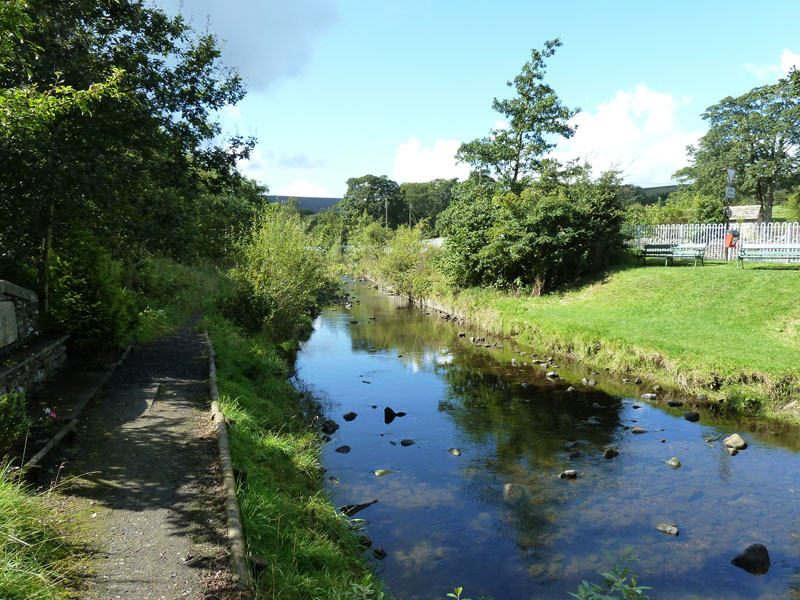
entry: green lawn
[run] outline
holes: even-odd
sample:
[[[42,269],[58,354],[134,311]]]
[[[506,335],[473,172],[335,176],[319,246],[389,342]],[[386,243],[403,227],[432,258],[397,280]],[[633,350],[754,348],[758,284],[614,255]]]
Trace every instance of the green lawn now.
[[[772,403],[786,399],[786,380],[800,380],[800,267],[765,266],[748,263],[744,270],[737,270],[734,263],[708,262],[705,267],[649,265],[615,272],[602,281],[568,293],[537,298],[515,298],[484,290],[469,290],[461,294],[458,303],[462,308],[470,305],[483,312],[481,320],[484,324],[493,319],[500,333],[519,333],[521,337],[591,362],[602,362],[623,370],[648,367],[660,369],[662,375],[689,390],[700,390],[716,377],[722,380],[729,396],[753,394],[763,399],[772,396]]]

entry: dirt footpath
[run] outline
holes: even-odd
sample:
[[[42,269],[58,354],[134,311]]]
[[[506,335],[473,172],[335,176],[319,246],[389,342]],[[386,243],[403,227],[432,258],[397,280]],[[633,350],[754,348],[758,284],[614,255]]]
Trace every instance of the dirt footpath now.
[[[159,340],[135,349],[126,363],[115,374],[98,400],[87,408],[74,444],[50,462],[48,482],[58,477],[57,511],[74,533],[75,543],[85,546],[89,558],[83,569],[79,597],[89,599],[191,599],[236,598],[228,566],[222,495],[216,441],[209,421],[208,356],[203,338],[193,330],[192,323]]]

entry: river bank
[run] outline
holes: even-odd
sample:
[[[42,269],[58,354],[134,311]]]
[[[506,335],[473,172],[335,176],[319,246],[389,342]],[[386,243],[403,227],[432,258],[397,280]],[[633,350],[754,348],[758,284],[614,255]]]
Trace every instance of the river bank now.
[[[764,265],[737,271],[733,264],[711,263],[702,268],[680,267],[625,268],[608,274],[604,279],[576,290],[535,298],[516,296],[488,289],[449,290],[441,285],[433,292],[413,298],[417,304],[449,314],[478,331],[507,337],[615,374],[620,380],[637,378],[694,396],[696,402],[719,409],[800,423],[800,403],[796,402],[800,383],[800,308],[797,270]],[[388,291],[394,287],[392,281],[380,281]]]

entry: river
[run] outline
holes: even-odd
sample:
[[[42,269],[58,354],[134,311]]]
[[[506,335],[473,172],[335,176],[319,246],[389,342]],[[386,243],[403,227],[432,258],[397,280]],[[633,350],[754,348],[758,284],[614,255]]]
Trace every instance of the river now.
[[[597,571],[609,569],[628,546],[640,561],[632,565],[640,583],[651,587],[651,599],[732,599],[800,598],[800,438],[795,428],[729,420],[702,413],[699,423],[685,420],[683,410],[641,401],[641,393],[651,391],[558,359],[546,369],[532,363],[537,349],[516,346],[508,340],[486,337],[489,348],[470,342],[468,337],[485,335],[409,306],[402,298],[386,295],[364,283],[347,281],[343,289],[352,296],[353,308],[338,305],[327,308],[315,322],[314,332],[297,357],[298,379],[322,402],[327,416],[341,425],[322,449],[328,494],[336,506],[379,500],[353,517],[365,520],[364,532],[388,554],[383,560],[373,559],[391,594],[400,600],[443,598],[454,587],[463,585],[465,597],[491,596],[496,600],[568,597],[584,579],[599,583]],[[767,546],[772,564],[766,575],[754,575],[731,564],[731,559],[753,542]],[[749,447],[731,457],[716,437],[738,432]],[[676,524],[678,537],[657,531],[658,523]],[[384,408],[407,413],[387,423]],[[620,455],[608,460],[601,455],[607,446],[617,449]],[[575,481],[558,478],[568,468],[578,472]],[[565,378],[550,382],[544,373],[553,369]],[[683,465],[675,470],[665,463],[675,456]],[[580,384],[583,377],[598,379],[595,387]],[[349,411],[358,415],[349,423],[341,416]]]

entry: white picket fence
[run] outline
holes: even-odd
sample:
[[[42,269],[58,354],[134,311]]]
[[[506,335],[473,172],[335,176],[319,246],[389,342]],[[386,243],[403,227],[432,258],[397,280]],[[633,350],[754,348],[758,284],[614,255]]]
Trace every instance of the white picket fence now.
[[[738,249],[733,249],[727,257],[724,246],[725,234],[728,228],[723,224],[668,224],[664,225],[627,225],[624,232],[631,236],[631,246],[639,248],[644,244],[689,243],[706,243],[705,259],[734,260],[738,254]],[[789,223],[731,224],[730,228],[740,231],[740,246],[743,242],[758,243],[785,243],[800,244],[800,222]],[[786,262],[786,259],[779,259],[778,262]]]

